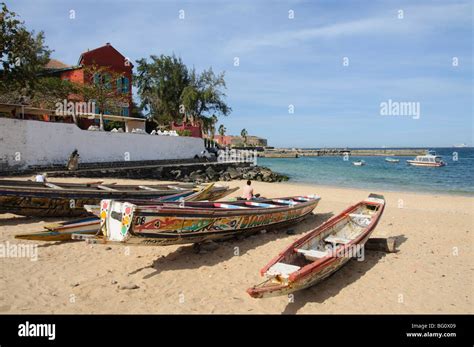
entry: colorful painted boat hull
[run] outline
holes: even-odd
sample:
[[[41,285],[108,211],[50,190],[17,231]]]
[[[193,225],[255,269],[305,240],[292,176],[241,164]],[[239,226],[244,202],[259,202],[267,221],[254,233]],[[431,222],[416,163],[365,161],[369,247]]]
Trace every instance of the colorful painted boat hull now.
[[[319,203],[320,198],[315,196],[311,198],[294,205],[284,205],[273,208],[257,207],[253,208],[231,209],[217,207],[212,203],[200,202],[192,203],[155,206],[140,206],[116,201],[104,200],[101,204],[101,230],[103,235],[87,240],[92,243],[111,243],[146,245],[164,245],[194,243],[198,243],[210,240],[220,240],[253,233],[263,229],[280,227],[298,222],[307,216]],[[216,206],[240,204],[244,206],[247,202],[231,202],[220,204],[216,203]],[[275,200],[263,200],[259,203],[271,202]]]
[[[17,235],[14,238],[20,239],[42,241],[67,241],[71,240],[73,234],[86,235],[94,235],[99,231],[100,225],[100,217],[89,217],[87,218],[49,225],[43,226],[46,230],[39,232]],[[185,201],[193,201],[198,200],[204,196],[208,195],[210,191],[214,191],[214,184],[210,184],[205,187],[195,192],[191,191],[187,191],[171,196],[165,196],[159,201],[178,201],[182,199]],[[100,216],[100,207],[97,207],[96,215]],[[217,193],[223,195],[223,193],[220,188]],[[220,186],[226,191],[228,190],[226,186]]]

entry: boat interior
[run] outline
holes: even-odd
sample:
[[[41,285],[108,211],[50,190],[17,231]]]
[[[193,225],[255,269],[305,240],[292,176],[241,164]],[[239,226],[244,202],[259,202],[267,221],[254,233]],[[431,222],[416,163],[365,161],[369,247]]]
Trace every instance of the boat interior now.
[[[284,258],[269,268],[265,275],[268,278],[273,278],[286,279],[294,272],[311,263],[332,255],[336,252],[343,246],[350,243],[359,237],[371,223],[373,217],[382,206],[363,203],[360,203],[353,209],[343,216],[332,225],[321,232],[317,233],[286,254]]]
[[[30,181],[8,180],[0,180],[0,187],[6,188],[23,189],[43,189],[48,188],[52,189],[63,190],[106,191],[141,191],[145,192],[149,191],[151,192],[155,191],[172,190],[177,191],[193,189],[195,188],[195,184],[172,184],[150,185],[118,185],[114,183],[103,184],[103,182],[101,181],[92,182],[80,184],[82,183],[43,182],[45,183]],[[223,190],[227,187],[222,186]],[[221,186],[216,186],[220,188]]]
[[[220,210],[237,210],[264,209],[268,209],[286,207],[292,207],[304,203],[320,199],[321,198],[315,195],[309,196],[300,196],[277,199],[263,199],[229,201],[223,202],[181,202],[179,206],[183,208],[186,207],[191,207],[194,209],[202,208],[207,210],[211,209]],[[169,203],[164,203],[163,205],[149,206],[142,206],[146,209],[160,208],[163,207],[176,208],[177,203],[173,202]]]

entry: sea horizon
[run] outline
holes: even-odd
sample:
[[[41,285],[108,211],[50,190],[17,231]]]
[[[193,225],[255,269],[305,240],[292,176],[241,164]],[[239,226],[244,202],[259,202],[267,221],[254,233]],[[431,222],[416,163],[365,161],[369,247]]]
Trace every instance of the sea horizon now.
[[[297,158],[258,158],[257,164],[268,167],[274,171],[289,176],[289,183],[300,183],[320,185],[344,188],[351,188],[411,192],[432,193],[453,195],[474,196],[474,181],[472,173],[474,168],[474,151],[472,147],[457,148],[443,147],[437,148],[437,154],[442,156],[447,165],[443,167],[414,167],[406,164],[406,160],[414,158],[409,156],[390,156],[390,158],[400,159],[399,163],[387,163],[383,155],[379,156],[354,156],[345,159],[339,156],[303,157]],[[361,159],[365,161],[366,165],[360,167],[352,165],[352,162]]]

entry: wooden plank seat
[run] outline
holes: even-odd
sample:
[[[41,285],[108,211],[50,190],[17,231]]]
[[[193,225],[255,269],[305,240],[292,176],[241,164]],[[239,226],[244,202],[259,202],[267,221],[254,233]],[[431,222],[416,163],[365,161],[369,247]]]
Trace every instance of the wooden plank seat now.
[[[272,277],[279,276],[283,278],[288,278],[290,274],[299,270],[300,268],[299,266],[283,263],[278,262],[269,268],[265,274],[268,277]]]
[[[371,215],[361,214],[350,214],[348,215],[352,218],[364,218],[371,219],[372,217]]]
[[[304,249],[295,249],[295,252],[299,253],[304,255],[304,256],[307,260],[314,261],[325,257],[329,255],[329,252],[327,251],[312,250]]]

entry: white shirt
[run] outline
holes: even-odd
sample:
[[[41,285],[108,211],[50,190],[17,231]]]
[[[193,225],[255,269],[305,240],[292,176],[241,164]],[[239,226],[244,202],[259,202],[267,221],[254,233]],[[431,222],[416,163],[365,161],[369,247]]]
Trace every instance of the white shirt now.
[[[45,181],[45,177],[43,175],[39,174],[40,175],[36,175],[35,180],[37,182],[39,182],[44,183]]]

